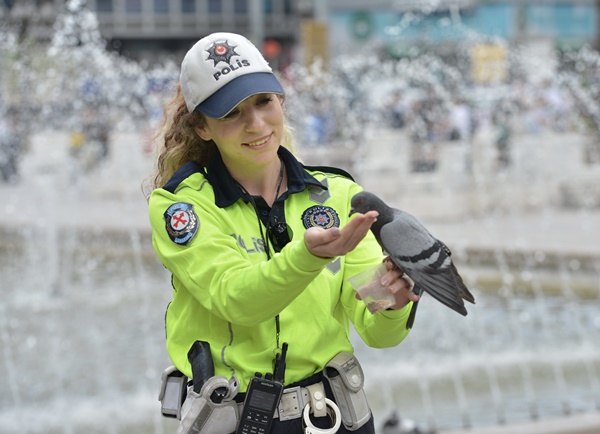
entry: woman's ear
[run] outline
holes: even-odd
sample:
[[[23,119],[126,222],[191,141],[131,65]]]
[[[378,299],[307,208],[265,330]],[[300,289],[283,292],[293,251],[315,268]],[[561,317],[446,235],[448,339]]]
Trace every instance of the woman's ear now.
[[[194,128],[194,129],[197,134],[201,139],[205,141],[209,141],[212,139],[210,135],[206,129],[205,125],[200,125],[195,127]]]

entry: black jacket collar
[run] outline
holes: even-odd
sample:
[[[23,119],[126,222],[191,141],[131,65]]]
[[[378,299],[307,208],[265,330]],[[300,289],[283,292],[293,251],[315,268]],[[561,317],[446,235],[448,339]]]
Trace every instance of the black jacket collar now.
[[[232,178],[224,164],[220,154],[217,152],[208,163],[206,167],[206,176],[213,188],[215,195],[215,204],[221,208],[227,207],[235,203],[238,199],[242,199],[247,202],[249,199],[244,195],[234,179]],[[279,147],[278,154],[285,165],[287,174],[288,194],[298,193],[304,190],[309,186],[315,186],[322,189],[328,189],[305,170],[304,166],[298,161],[290,151],[283,147]]]

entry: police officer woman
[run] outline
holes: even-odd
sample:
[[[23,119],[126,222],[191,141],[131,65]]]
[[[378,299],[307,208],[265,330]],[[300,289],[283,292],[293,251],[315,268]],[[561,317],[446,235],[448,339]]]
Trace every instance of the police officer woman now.
[[[196,341],[209,344],[215,375],[235,379],[237,395],[229,394],[242,407],[250,381],[255,375],[284,384],[283,398],[278,397],[270,432],[303,433],[302,409],[312,401],[314,426],[328,427],[333,411],[323,418],[323,405],[314,404],[322,395],[313,391],[321,386],[327,399],[334,402],[346,399],[334,394],[323,370],[334,359],[348,367],[357,366],[350,340],[350,322],[367,345],[380,348],[398,345],[407,334],[406,324],[411,302],[418,299],[401,272],[390,266],[382,281],[395,296],[396,304],[386,311],[371,314],[346,279],[382,262],[382,251],[369,229],[378,216],[375,211],[349,218],[350,198],[362,189],[342,170],[304,166],[293,156],[291,134],[285,123],[283,111],[284,90],[259,51],[242,35],[217,32],[198,41],[185,56],[176,95],[165,107],[165,116],[159,133],[157,166],[149,206],[154,251],[172,275],[173,298],[166,312],[167,351],[176,368],[195,381],[189,354]],[[349,408],[343,408],[341,432],[374,433],[372,415],[352,421]],[[292,390],[300,411],[286,408]],[[349,398],[355,399],[360,390],[352,390]],[[224,424],[224,433],[232,431],[231,425]]]

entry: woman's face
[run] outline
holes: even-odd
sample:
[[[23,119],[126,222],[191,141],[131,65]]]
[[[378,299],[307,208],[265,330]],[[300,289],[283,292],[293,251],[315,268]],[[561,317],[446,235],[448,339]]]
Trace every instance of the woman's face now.
[[[218,148],[225,163],[230,170],[237,168],[243,170],[249,167],[265,166],[270,162],[277,158],[277,151],[283,138],[283,119],[282,98],[275,94],[257,94],[246,99],[224,117],[217,119],[205,117],[205,125],[199,127],[195,130],[204,141],[213,140]]]

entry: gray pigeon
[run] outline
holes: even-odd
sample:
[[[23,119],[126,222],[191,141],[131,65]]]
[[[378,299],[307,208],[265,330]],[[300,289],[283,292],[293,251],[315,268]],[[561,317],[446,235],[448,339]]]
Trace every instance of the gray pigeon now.
[[[451,259],[451,253],[449,249],[444,243],[437,239],[412,215],[403,211],[390,207],[378,197],[371,193],[363,191],[352,197],[350,214],[363,213],[374,210],[379,213],[377,220],[370,228],[384,251],[390,258],[396,266],[412,279],[415,283],[413,290],[419,296],[423,290],[445,305],[466,317],[467,313],[463,300],[475,304],[475,299],[465,285],[454,264]],[[413,306],[407,324],[407,329],[413,326],[418,301]]]

